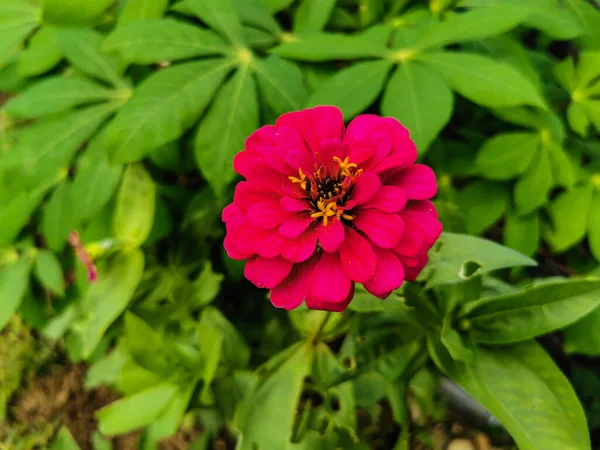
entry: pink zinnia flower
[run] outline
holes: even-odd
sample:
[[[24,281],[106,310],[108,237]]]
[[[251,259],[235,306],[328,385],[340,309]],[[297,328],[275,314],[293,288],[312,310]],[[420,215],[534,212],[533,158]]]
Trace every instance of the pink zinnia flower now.
[[[369,115],[357,116],[345,130],[342,113],[336,107],[322,106],[281,115],[274,126],[261,127],[246,140],[245,149],[234,158],[234,170],[247,179],[237,184],[233,203],[224,208],[223,217],[227,230],[224,247],[232,259],[246,259],[245,276],[258,287],[271,289],[271,301],[274,306],[291,310],[305,302],[309,309],[343,311],[353,298],[355,282],[362,283],[371,294],[383,299],[406,280],[413,281],[427,263],[427,252],[443,230],[430,200],[436,193],[437,187],[434,172],[426,165],[416,164],[417,150],[406,129],[395,119]]]

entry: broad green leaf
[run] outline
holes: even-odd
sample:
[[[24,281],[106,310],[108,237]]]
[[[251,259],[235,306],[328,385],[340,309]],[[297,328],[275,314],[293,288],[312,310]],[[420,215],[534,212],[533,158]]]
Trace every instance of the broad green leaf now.
[[[347,121],[370,106],[376,99],[382,90],[388,74],[393,65],[391,61],[382,60],[371,62],[361,62],[338,72],[318,88],[308,99],[308,106],[327,105],[334,105],[341,109]]]
[[[42,200],[49,187],[50,186],[44,186],[34,190],[20,190],[15,193],[7,193],[0,195],[0,222],[2,225],[0,228],[0,246],[7,246],[15,240],[21,230],[26,224],[30,220],[30,216]]]
[[[600,188],[596,186],[589,212],[588,225],[588,241],[590,250],[596,261],[600,261]]]
[[[211,390],[211,384],[216,375],[223,348],[223,336],[217,328],[201,322],[198,325],[198,333],[197,333],[203,365],[201,372],[203,383],[202,389],[200,393],[200,400],[205,404],[213,404],[214,401]]]
[[[192,385],[184,391],[180,390],[172,397],[167,405],[156,419],[146,428],[144,438],[142,450],[155,450],[160,444],[160,439],[173,435],[177,432],[195,387]]]
[[[0,266],[0,297],[2,300],[0,303],[0,331],[4,328],[19,306],[27,289],[29,280],[29,275],[31,268],[31,262],[29,257],[26,255],[20,257],[17,261]]]
[[[76,201],[77,207],[73,211],[76,222],[88,220],[98,213],[108,202],[117,188],[122,174],[122,167],[118,165],[111,165],[104,150],[104,136],[101,132],[91,142],[77,161],[75,176],[71,184],[72,198]]]
[[[196,161],[206,179],[218,198],[222,198],[227,186],[235,177],[232,165],[233,157],[243,149],[245,139],[259,126],[259,107],[257,94],[256,83],[248,65],[243,65],[223,86],[216,95],[214,102],[198,128],[194,144]]]
[[[150,424],[158,417],[173,398],[177,395],[178,389],[175,385],[168,383],[163,383],[119,400],[97,411],[96,415],[99,421],[99,430],[106,435],[112,435],[125,433]]]
[[[512,267],[536,265],[535,261],[515,251],[488,240],[466,235],[444,232],[438,242],[429,254],[430,261],[422,273],[419,279],[427,279],[427,288],[448,283],[456,283],[500,269]]]
[[[547,149],[552,171],[552,174],[555,184],[563,187],[569,189],[573,187],[577,181],[578,174],[577,173],[578,169],[566,152],[561,146],[552,141],[546,141],[542,140],[542,145]]]
[[[538,213],[532,213],[528,215],[518,216],[514,211],[509,210],[505,217],[504,228],[504,244],[509,247],[525,255],[530,256],[534,255],[540,243],[540,221]]]
[[[385,308],[384,307],[382,300],[374,296],[367,292],[362,285],[358,284],[355,289],[355,295],[351,302],[348,306],[348,309],[355,311],[359,313],[367,313],[381,311]]]
[[[65,280],[64,280],[62,268],[59,261],[53,253],[46,250],[42,250],[36,256],[34,272],[37,278],[44,287],[59,296],[64,296],[64,290]]]
[[[563,450],[567,449],[591,450],[586,420],[583,410],[569,382],[542,348],[535,341],[528,341],[515,345],[490,348],[484,347],[478,348],[475,363],[471,365],[454,365],[444,370],[500,421],[513,437],[520,450]]]
[[[117,93],[85,78],[75,78],[54,77],[43,80],[31,86],[7,103],[4,108],[8,113],[20,119],[27,119],[38,118],[43,116],[66,111],[76,106],[104,101],[117,97]]]
[[[449,313],[444,320],[444,324],[441,331],[441,341],[455,361],[463,361],[469,364],[472,364],[476,356],[476,350],[474,345],[469,342],[465,342],[466,339],[457,331],[452,326],[452,317]]]
[[[128,24],[138,20],[153,19],[158,19],[162,17],[168,8],[169,0],[127,0],[125,6],[121,12],[118,20],[119,26]]]
[[[468,41],[480,40],[485,38],[502,34],[510,30],[523,21],[527,14],[525,9],[505,8],[499,7],[494,9],[494,13],[492,14],[484,8],[472,10],[468,12],[460,14],[452,14],[446,20],[428,28],[416,44],[418,50],[458,43]]]
[[[465,305],[462,310],[462,317],[469,319],[470,335],[477,342],[496,344],[508,343],[526,340],[561,328],[577,321],[600,305],[600,281],[588,280],[572,280],[568,281],[553,281],[527,288],[517,293],[494,297],[490,297]]]
[[[480,55],[461,52],[432,52],[417,56],[420,60],[441,74],[451,88],[470,100],[484,106],[497,108],[527,104],[545,109],[545,103],[535,85],[527,78],[511,66]]]
[[[249,47],[253,49],[260,50],[266,50],[271,48],[279,43],[278,38],[265,31],[245,26],[244,25],[243,30],[244,35]]]
[[[79,446],[71,434],[66,426],[62,426],[59,431],[54,441],[50,447],[50,450],[80,450]]]
[[[41,231],[49,248],[56,252],[62,251],[67,240],[69,234],[76,226],[76,222],[74,216],[74,200],[72,196],[72,189],[69,181],[66,180],[61,182],[51,196],[42,216]]]
[[[597,9],[590,3],[584,0],[566,0],[572,11],[577,17],[581,23],[584,29],[584,33],[577,41],[582,48],[598,50],[600,47],[600,17],[597,13]]]
[[[132,395],[153,387],[165,381],[164,379],[164,375],[154,373],[138,365],[131,359],[127,359],[120,368],[115,386],[116,388],[126,396]]]
[[[567,109],[567,117],[570,128],[582,137],[586,137],[590,121],[586,115],[585,108],[581,104],[573,102],[574,103],[570,103]]]
[[[270,33],[273,37],[277,37],[282,34],[282,30],[277,20],[272,15],[269,10],[260,4],[260,1],[232,0],[234,6],[238,13],[243,24]]]
[[[0,162],[0,185],[8,192],[19,192],[25,189],[34,188],[52,183],[64,178],[72,157],[85,140],[89,139],[106,118],[114,111],[116,105],[111,103],[86,108],[41,120],[23,129],[18,135],[18,141],[12,150],[3,156]]]
[[[550,220],[549,226],[545,228],[544,236],[545,240],[549,243],[554,252],[559,253],[563,252],[579,242],[585,237],[588,227],[588,217],[592,203],[593,185],[585,185],[580,187],[576,187],[562,193],[548,205],[546,209]]]
[[[504,184],[482,180],[478,180],[471,183],[460,192],[457,199],[457,203],[460,208],[467,227],[467,231],[471,234],[480,234],[499,220],[503,215],[508,205],[510,196],[508,188]]]
[[[208,305],[219,293],[224,278],[223,274],[217,273],[214,272],[211,262],[207,260],[202,271],[193,283],[194,289],[194,300],[191,304],[196,307],[202,307]]]
[[[66,58],[75,68],[88,75],[99,79],[124,90],[129,89],[120,76],[117,69],[117,63],[115,59],[102,53],[100,49],[104,36],[90,28],[56,28],[57,35],[60,49]]]
[[[264,101],[273,111],[278,116],[287,112],[301,109],[305,104],[308,95],[307,90],[303,83],[302,74],[299,67],[295,63],[282,59],[274,54],[263,60],[256,58],[252,60],[253,68],[256,74],[261,95]]]
[[[244,41],[242,29],[238,14],[232,4],[232,0],[185,0],[186,6],[198,17],[216,31],[229,40],[236,47],[243,48]]]
[[[250,359],[250,349],[242,336],[239,332],[218,309],[208,306],[202,312],[200,322],[217,330],[223,339],[222,348],[223,358],[229,369],[243,369],[248,366]]]
[[[200,56],[218,55],[229,52],[230,48],[218,35],[211,31],[173,19],[161,19],[136,21],[130,24],[119,27],[108,36],[104,41],[101,48],[106,53],[116,53],[122,61],[128,64],[152,64],[167,61],[168,62]]]
[[[255,0],[260,4],[261,4],[266,8],[273,13],[276,13],[284,9],[285,9],[293,3],[293,0]]]
[[[146,369],[159,374],[167,375],[171,375],[174,365],[174,355],[172,350],[166,345],[166,341],[163,335],[156,331],[140,318],[131,313],[127,312],[125,316],[125,337],[127,345],[127,349],[137,364]]]
[[[600,334],[598,330],[600,327],[600,309],[597,308],[592,312],[573,324],[563,330],[565,351],[570,354],[584,354],[590,356],[596,356],[600,355]]]
[[[336,3],[336,0],[302,0],[295,11],[293,23],[293,32],[298,35],[307,34],[318,33],[322,31],[327,23]]]
[[[527,170],[516,183],[514,193],[514,200],[517,208],[517,212],[521,215],[527,214],[535,210],[545,204],[550,190],[553,184],[551,167],[548,152],[543,146],[533,158],[531,164]]]
[[[310,35],[297,38],[288,43],[283,44],[271,51],[280,56],[294,60],[318,62],[350,59],[349,60],[366,58],[379,57],[389,52],[383,45],[377,45],[370,39],[360,36],[351,36],[343,34],[323,33],[320,34]]]
[[[112,445],[110,440],[97,431],[96,431],[92,434],[92,438],[91,438],[93,450],[112,450]]]
[[[55,29],[48,26],[44,26],[38,30],[35,34],[29,41],[28,47],[21,53],[18,64],[18,73],[24,76],[30,76],[39,75],[55,67],[62,58]]]
[[[284,449],[289,447],[298,403],[305,377],[311,369],[313,357],[313,350],[310,345],[304,344],[296,349],[280,367],[266,378],[256,389],[243,399],[237,409],[234,424],[241,434],[238,444],[240,450],[251,450],[255,448],[271,448]]]
[[[116,237],[133,246],[137,247],[142,245],[148,237],[152,228],[154,218],[156,197],[156,189],[155,184],[151,177],[140,163],[129,164],[125,170],[121,186],[117,195],[115,211],[113,219],[113,228]]]
[[[137,87],[131,99],[120,111],[107,128],[105,146],[113,162],[122,163],[140,160],[152,150],[178,138],[196,121],[210,101],[216,90],[228,73],[233,63],[225,60],[209,60],[186,63],[162,70],[150,76]]]
[[[482,174],[486,178],[496,180],[507,180],[515,177],[525,172],[530,165],[533,158],[540,145],[540,138],[538,133],[532,133],[517,132],[498,134],[487,140],[477,153],[476,164]]]
[[[113,0],[97,0],[93,1],[85,0],[42,0],[43,20],[44,24],[49,24],[63,26],[81,26],[91,24],[97,21],[104,12],[113,4]]]
[[[383,115],[395,117],[408,129],[420,152],[425,152],[429,146],[449,121],[453,110],[453,98],[452,93],[444,81],[432,70],[413,62],[407,62],[400,65],[392,76],[385,90],[381,107]]]
[[[0,67],[7,63],[16,52],[23,41],[39,23],[41,19],[41,12],[39,8],[23,0],[9,0],[4,2],[0,7]]]
[[[584,26],[577,16],[565,3],[557,2],[553,0],[530,0],[524,3],[530,8],[530,12],[524,22],[528,26],[538,29],[556,40],[566,40],[575,38],[584,34],[585,30]],[[515,6],[522,2],[515,1]]]
[[[144,253],[137,248],[127,253],[118,253],[105,263],[104,270],[100,270],[98,281],[91,285],[80,303],[82,318],[74,323],[71,328],[73,334],[69,336],[74,345],[78,346],[79,356],[84,359],[88,358],[93,352],[108,328],[126,308],[133,295],[136,288],[142,277],[144,266]]]
[[[93,362],[87,369],[84,385],[86,389],[92,389],[103,384],[106,385],[115,385],[122,367],[130,358],[124,349],[123,341],[120,341],[115,348],[108,353]]]

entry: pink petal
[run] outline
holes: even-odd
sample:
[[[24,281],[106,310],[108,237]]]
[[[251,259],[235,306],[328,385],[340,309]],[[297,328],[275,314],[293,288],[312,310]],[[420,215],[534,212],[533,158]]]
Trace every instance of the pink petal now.
[[[257,161],[253,161],[251,165],[246,168],[246,179],[251,182],[261,186],[264,190],[273,192],[283,196],[284,193],[284,185],[293,183],[288,178],[292,173],[291,169],[284,173],[277,170],[263,162]]]
[[[288,276],[292,268],[293,264],[280,256],[268,259],[258,256],[248,260],[245,267],[244,274],[246,278],[259,288],[273,288],[280,284],[283,279]]]
[[[321,222],[317,227],[318,239],[320,244],[324,251],[329,252],[334,252],[338,250],[344,241],[345,235],[345,228],[339,219],[328,220],[328,225],[325,227]]]
[[[285,196],[281,198],[280,203],[284,210],[291,212],[311,211],[312,209],[308,199],[300,199],[289,196]]]
[[[414,257],[422,254],[425,250],[425,240],[426,236],[422,227],[416,222],[410,218],[404,217],[405,227],[400,243],[393,249],[396,253],[400,255]]]
[[[388,297],[392,291],[400,287],[404,280],[404,269],[399,260],[392,251],[375,247],[374,250],[379,262],[377,270],[374,277],[364,284],[365,289],[373,295],[379,298],[384,299]]]
[[[397,214],[386,213],[378,210],[360,208],[357,212],[356,216],[353,222],[356,227],[363,232],[377,245],[383,248],[392,248],[398,245],[402,236],[404,229],[404,223],[401,217]]]
[[[245,177],[247,176],[247,171],[254,161],[256,160],[257,156],[251,152],[247,151],[241,151],[234,156],[233,163],[233,168],[236,173]]]
[[[258,184],[247,182],[241,182],[237,184],[234,195],[234,203],[240,207],[247,211],[252,205],[262,202],[268,199],[276,199],[277,197],[273,192],[267,191]]]
[[[342,139],[344,134],[344,128],[343,116],[341,112],[338,108],[331,106],[319,106],[314,108],[293,112],[287,113],[279,117],[276,122],[277,127],[288,126],[297,130],[302,136],[315,156],[321,148],[321,141],[332,138]]]
[[[350,278],[343,269],[338,253],[322,253],[309,282],[309,289],[306,304],[310,309],[323,309],[330,310],[339,304],[340,306],[347,300],[352,288],[353,283]]]
[[[392,213],[401,211],[407,203],[407,197],[405,192],[401,189],[394,186],[382,186],[369,201],[367,206],[365,207],[378,209],[382,211]]]
[[[311,218],[310,215],[306,214],[297,213],[290,216],[286,217],[286,221],[282,223],[279,229],[279,234],[284,237],[290,239],[296,238],[306,231],[310,225],[315,219]]]
[[[250,164],[261,162],[271,167],[280,172],[285,173],[290,172],[290,167],[283,157],[285,153],[280,150],[277,144],[278,138],[278,131],[276,127],[271,125],[267,125],[260,128],[250,135],[245,142],[245,149],[254,156]]]
[[[282,238],[284,241],[281,246],[281,253],[284,258],[290,261],[297,263],[305,261],[315,253],[317,242],[317,234],[315,230],[310,230],[302,234],[298,237],[294,239],[288,239]]]
[[[222,212],[222,220],[223,222],[227,222],[233,220],[237,217],[241,216],[245,217],[245,215],[238,205],[234,203],[231,203],[224,208]]]
[[[372,278],[376,272],[378,264],[378,259],[369,242],[357,232],[351,228],[347,228],[346,237],[339,251],[341,262],[344,270],[353,281],[364,283]]]
[[[360,115],[353,120],[349,125],[346,134],[345,142],[349,145],[348,155],[353,162],[358,163],[363,163],[363,167],[366,171],[375,166],[394,150],[394,143],[399,137],[408,136],[408,132],[396,119],[390,118],[385,118],[374,115]]]
[[[418,224],[425,233],[425,250],[428,250],[435,242],[439,237],[443,230],[442,224],[439,222],[436,210],[431,202],[427,201],[409,201],[404,210],[399,213],[403,219],[411,220]]]
[[[249,258],[253,256],[254,252],[248,248],[240,247],[239,243],[233,235],[229,232],[224,239],[224,248],[227,254],[231,259],[238,260],[244,260]]]
[[[432,169],[427,166],[420,164],[415,164],[404,169],[400,172],[392,177],[387,183],[403,189],[409,199],[423,200],[434,197],[437,191],[437,187],[435,175]]]
[[[323,140],[320,144],[320,149],[316,155],[317,159],[321,164],[326,166],[330,164],[334,160],[334,156],[343,159],[344,159],[345,151],[342,143],[339,138],[332,138]]]
[[[347,307],[350,303],[355,293],[355,284],[356,283],[352,282],[350,291],[347,297],[344,301],[340,302],[321,302],[319,307],[313,307],[309,306],[310,304],[310,299],[307,300],[307,307],[311,309],[315,309],[328,311],[335,312],[343,312]]]
[[[266,230],[256,228],[249,236],[251,246],[255,254],[265,258],[273,258],[281,254],[284,245],[287,240],[279,235],[276,229]]]
[[[248,211],[248,219],[251,225],[265,229],[271,229],[279,226],[282,222],[288,218],[288,214],[283,209],[277,200],[269,200],[253,205]]]
[[[375,194],[381,186],[379,176],[371,172],[365,172],[358,178],[351,194],[351,200],[355,202],[358,205],[368,202]]]
[[[428,261],[428,255],[424,254],[423,256],[417,259],[411,259],[402,257],[401,260],[405,270],[405,279],[412,282],[416,279],[426,265]]]
[[[308,288],[310,280],[318,260],[318,255],[300,264],[294,264],[293,268],[288,277],[283,280],[279,285],[271,290],[270,300],[275,307],[290,310],[294,309],[301,305],[308,297]]]

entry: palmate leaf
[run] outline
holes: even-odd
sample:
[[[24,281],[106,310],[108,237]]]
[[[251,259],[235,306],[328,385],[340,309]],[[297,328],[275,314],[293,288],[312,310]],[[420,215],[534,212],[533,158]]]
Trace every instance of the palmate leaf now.
[[[117,54],[122,61],[128,64],[151,64],[166,61],[173,61],[200,56],[216,55],[230,52],[232,48],[214,32],[192,25],[172,19],[161,19],[159,20],[143,20],[119,27],[106,38],[102,45],[102,51]]]
[[[337,0],[302,0],[295,12],[294,17],[293,33],[298,35],[305,34],[317,33],[323,30],[329,19]]]
[[[139,20],[148,19],[158,19],[163,16],[168,7],[169,1],[167,0],[128,0],[119,17],[118,22],[120,26]]]
[[[140,160],[153,150],[180,137],[198,118],[233,65],[235,61],[219,59],[212,59],[203,61],[186,63],[170,67],[153,74],[137,87],[130,101],[122,108],[106,130],[105,148],[113,162],[122,163]]]
[[[390,52],[384,45],[377,45],[373,40],[363,36],[351,36],[343,34],[325,33],[312,34],[305,37],[301,37],[294,41],[283,44],[271,51],[280,56],[291,59],[302,61],[310,61],[314,62],[350,59],[359,59],[373,57],[380,57]]]
[[[532,213],[528,215],[518,215],[510,208],[505,217],[504,228],[504,244],[509,247],[527,256],[534,255],[539,246],[540,238],[540,218],[538,213]]]
[[[487,140],[478,152],[476,159],[476,164],[480,170],[481,174],[486,178],[494,180],[506,180],[516,177],[526,171],[529,166],[539,147],[541,139],[538,133],[532,133],[516,132],[514,133],[504,133],[498,134]]]
[[[96,0],[92,2],[85,0],[70,0],[66,2],[63,0],[42,0],[43,23],[61,26],[83,26],[92,24],[113,4],[113,0]]]
[[[224,84],[217,94],[213,104],[198,128],[194,145],[196,161],[201,170],[217,197],[222,198],[226,187],[233,179],[235,175],[231,163],[235,154],[242,150],[246,138],[259,126],[259,107],[255,80],[249,65],[245,64]]]
[[[40,9],[23,0],[5,0],[0,6],[0,67],[9,60],[12,55],[16,52],[20,44],[31,31],[39,24],[41,12]]]
[[[245,42],[242,30],[240,19],[233,5],[232,0],[185,0],[185,5],[199,18],[213,29],[229,40],[235,47],[242,47]]]
[[[305,104],[308,94],[307,90],[304,84],[301,69],[293,62],[284,60],[274,54],[263,60],[256,58],[252,60],[253,69],[255,71],[262,99],[273,111],[277,116],[287,112],[301,109]]]
[[[536,152],[528,168],[518,180],[515,185],[513,194],[517,212],[521,215],[528,214],[542,206],[546,203],[550,191],[553,185],[552,169],[549,154],[547,146],[541,145]]]
[[[395,117],[408,129],[420,152],[424,152],[450,119],[453,107],[453,94],[443,80],[432,70],[417,63],[409,61],[400,65],[392,76],[385,90],[381,107],[383,115]]]
[[[24,76],[28,76],[39,75],[51,69],[61,60],[62,56],[55,29],[49,26],[42,26],[29,41],[28,47],[22,53],[18,62],[18,73]]]

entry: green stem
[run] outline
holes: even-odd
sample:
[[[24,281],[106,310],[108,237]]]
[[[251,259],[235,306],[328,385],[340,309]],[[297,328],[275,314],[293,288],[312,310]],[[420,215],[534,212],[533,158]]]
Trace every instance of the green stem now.
[[[332,314],[329,310],[320,324],[319,327],[316,332],[312,339],[313,342],[317,342],[325,326]]]

